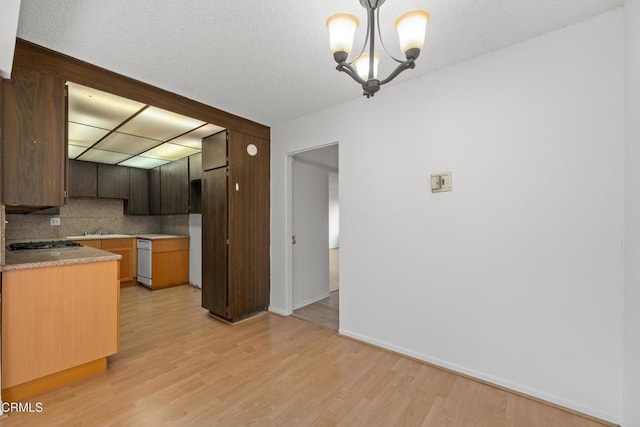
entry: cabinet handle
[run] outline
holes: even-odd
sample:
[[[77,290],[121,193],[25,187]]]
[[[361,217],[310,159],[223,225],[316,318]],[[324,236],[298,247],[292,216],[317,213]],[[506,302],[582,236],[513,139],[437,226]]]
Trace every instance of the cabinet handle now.
[[[295,245],[297,243],[296,238],[296,236],[294,235],[292,235],[292,245]]]

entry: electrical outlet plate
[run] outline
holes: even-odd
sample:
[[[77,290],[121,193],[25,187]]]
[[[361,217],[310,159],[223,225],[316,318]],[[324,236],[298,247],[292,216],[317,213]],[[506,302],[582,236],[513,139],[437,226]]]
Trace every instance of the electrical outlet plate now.
[[[55,218],[50,218],[50,225],[53,226],[60,226],[60,218],[58,217],[53,217]]]
[[[431,189],[433,193],[441,192],[452,191],[452,172],[442,172],[444,173],[431,174]]]

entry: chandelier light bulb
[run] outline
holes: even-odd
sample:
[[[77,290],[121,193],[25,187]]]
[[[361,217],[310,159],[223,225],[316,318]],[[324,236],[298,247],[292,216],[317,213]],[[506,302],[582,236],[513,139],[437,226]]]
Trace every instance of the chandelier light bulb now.
[[[353,62],[357,70],[358,74],[365,82],[369,80],[369,76],[370,54],[368,53],[364,53]],[[373,79],[377,79],[378,71],[378,67],[380,59],[380,55],[377,53],[374,54]]]
[[[426,30],[426,26],[430,18],[430,16],[428,12],[424,10],[412,10],[403,14],[396,20],[395,25],[399,38],[401,50],[408,55],[411,49],[418,49],[418,54],[424,45]],[[416,60],[417,54],[416,56],[412,58]]]
[[[353,15],[345,13],[339,13],[331,16],[327,19],[327,26],[329,30],[331,53],[335,55],[338,52],[342,52],[346,55],[344,61],[351,51],[356,31],[359,25],[358,19]]]

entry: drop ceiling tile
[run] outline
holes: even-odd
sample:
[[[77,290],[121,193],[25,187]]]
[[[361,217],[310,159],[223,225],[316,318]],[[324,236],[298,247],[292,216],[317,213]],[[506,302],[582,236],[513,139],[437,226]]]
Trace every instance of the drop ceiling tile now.
[[[124,161],[118,164],[122,166],[140,168],[145,169],[149,169],[169,163],[169,161],[165,160],[157,159],[146,157],[136,156]]]
[[[144,104],[80,85],[68,81],[69,94],[68,99],[68,120],[73,122],[105,129],[113,129],[146,105]]]
[[[86,150],[86,147],[70,144],[68,146],[68,158],[70,159],[74,159],[79,155]]]
[[[114,152],[95,149],[91,149],[77,159],[79,160],[90,161],[100,163],[112,164],[116,164],[123,161],[131,156],[130,154],[126,154]]]
[[[142,154],[142,156],[171,161],[177,160],[196,153],[200,152],[200,150],[170,143],[165,143],[148,151]]]
[[[149,107],[117,130],[133,135],[166,141],[198,127],[204,124],[204,122],[171,112],[154,107]]]
[[[221,127],[216,125],[211,124],[207,124],[187,134],[172,140],[171,139],[171,143],[181,145],[188,147],[195,148],[200,150],[202,146],[202,138],[219,132],[225,129]]]
[[[68,122],[68,142],[71,144],[84,147],[90,147],[106,135],[110,131],[108,130],[71,122]]]
[[[97,145],[94,147],[97,149],[122,153],[125,153],[133,155],[137,155],[154,147],[161,143],[156,140],[144,138],[118,132],[114,132],[107,137]]]

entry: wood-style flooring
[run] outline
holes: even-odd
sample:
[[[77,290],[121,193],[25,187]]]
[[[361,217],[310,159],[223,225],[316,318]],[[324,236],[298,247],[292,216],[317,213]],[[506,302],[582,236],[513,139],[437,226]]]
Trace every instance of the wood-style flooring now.
[[[152,292],[137,286],[121,290],[121,352],[109,358],[109,370],[64,387],[32,398],[30,402],[42,402],[43,413],[12,413],[0,422],[0,426],[152,426],[167,425],[190,426],[290,426],[574,426],[597,426],[601,424],[547,405],[339,336],[333,331],[290,317],[265,314],[235,325],[227,325],[212,318],[200,306],[200,290],[184,286]]]
[[[304,307],[294,310],[293,315],[295,317],[332,330],[337,331],[339,330],[339,290],[331,293],[328,297]]]

